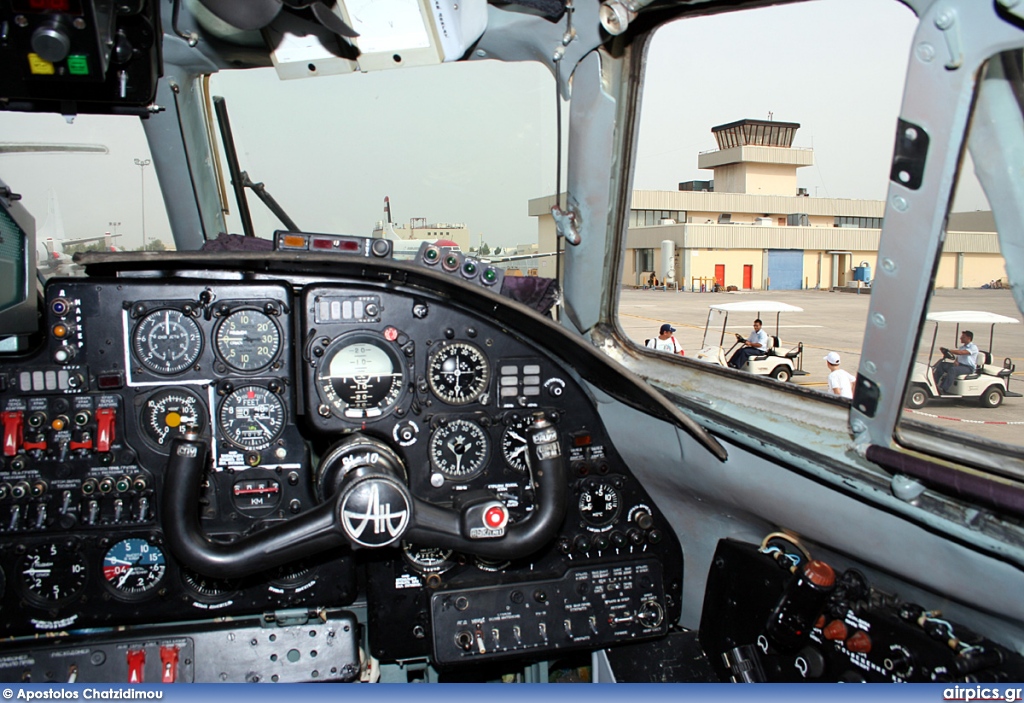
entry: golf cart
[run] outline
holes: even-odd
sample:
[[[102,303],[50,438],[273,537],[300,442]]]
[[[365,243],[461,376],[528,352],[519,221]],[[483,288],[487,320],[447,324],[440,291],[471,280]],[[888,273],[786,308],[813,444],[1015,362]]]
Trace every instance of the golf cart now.
[[[925,320],[935,323],[927,365],[919,362],[915,364],[906,398],[906,406],[917,409],[923,406],[930,400],[938,398],[957,400],[976,399],[984,407],[994,408],[1000,405],[1004,397],[1022,397],[1021,393],[1009,391],[1009,379],[1015,367],[1010,358],[1005,358],[1001,364],[994,364],[992,354],[994,329],[997,324],[1019,324],[1018,319],[984,311],[929,312]],[[954,339],[959,340],[961,329],[977,328],[984,325],[990,325],[990,338],[987,351],[979,348],[976,373],[958,377],[954,382],[949,395],[941,395],[935,379],[939,364],[944,360],[955,360],[954,355],[940,346],[941,353],[933,365],[932,360],[934,355],[939,323],[956,323]],[[958,341],[953,348],[960,346]]]
[[[769,334],[769,348],[766,353],[748,358],[741,370],[758,375],[767,375],[782,382],[789,381],[793,376],[808,374],[802,368],[802,342],[789,350],[780,348],[779,337],[780,316],[782,312],[802,312],[802,308],[781,302],[760,300],[710,305],[701,349],[694,357],[700,361],[725,366],[733,351],[746,340],[740,334],[735,335],[736,341],[727,351],[723,349],[730,313],[753,313],[754,318],[760,318],[763,314],[776,313],[776,323],[774,335]],[[716,333],[719,337],[716,347],[714,337]],[[744,317],[744,325],[749,322],[748,317]]]

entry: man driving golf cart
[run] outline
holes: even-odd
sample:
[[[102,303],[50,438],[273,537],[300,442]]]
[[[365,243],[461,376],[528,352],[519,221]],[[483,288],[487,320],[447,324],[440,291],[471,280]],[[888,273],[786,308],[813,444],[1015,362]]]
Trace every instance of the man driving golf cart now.
[[[761,300],[710,305],[701,350],[694,356],[699,361],[736,368],[757,375],[767,375],[783,382],[788,381],[795,375],[805,375],[809,372],[802,370],[802,343],[788,350],[781,347],[779,341],[780,317],[782,312],[802,312],[802,308],[782,302]],[[724,350],[723,344],[728,324],[728,317],[731,312],[754,313],[758,318],[754,324],[754,331],[746,338],[736,333],[736,343],[728,350]],[[776,313],[775,335],[769,335],[761,327],[761,313]],[[717,332],[719,339],[716,347],[713,337]],[[743,347],[732,353],[741,343]]]

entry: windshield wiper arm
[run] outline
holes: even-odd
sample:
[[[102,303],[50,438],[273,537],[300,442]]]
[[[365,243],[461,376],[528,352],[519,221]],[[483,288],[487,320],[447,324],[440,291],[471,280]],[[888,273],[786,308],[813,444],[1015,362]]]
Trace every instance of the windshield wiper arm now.
[[[245,187],[249,187],[291,232],[302,232],[267,191],[263,183],[253,183],[248,174],[240,169],[227,111],[226,102],[222,96],[213,96],[213,103],[220,130],[231,181],[238,205],[244,236],[255,237],[251,216],[245,196]]]

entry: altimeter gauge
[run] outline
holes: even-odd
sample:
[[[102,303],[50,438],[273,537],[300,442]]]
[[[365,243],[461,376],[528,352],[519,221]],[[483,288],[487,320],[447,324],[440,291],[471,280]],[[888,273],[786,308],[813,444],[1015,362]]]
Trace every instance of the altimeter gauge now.
[[[66,602],[81,593],[86,584],[87,568],[85,560],[79,549],[67,544],[48,543],[30,547],[20,559],[17,568],[17,579],[29,600],[48,607]]]
[[[220,322],[214,334],[215,349],[223,362],[233,370],[246,373],[258,371],[267,367],[274,361],[281,347],[281,331],[277,324],[271,317],[260,310],[246,308],[233,311]]]
[[[160,584],[166,573],[166,562],[164,553],[160,548],[141,538],[128,538],[114,544],[106,553],[103,560],[103,575],[107,584],[114,592],[123,597],[138,597],[149,593]]]
[[[317,371],[316,384],[319,395],[335,416],[350,419],[368,419],[380,417],[394,409],[403,394],[405,374],[401,356],[396,345],[370,333],[357,333],[336,338],[325,350],[322,363]]]
[[[486,357],[481,349],[474,345],[466,342],[454,342],[443,346],[431,356],[428,366],[428,381],[433,394],[449,405],[465,405],[478,399],[487,389],[490,376],[490,367]]]
[[[197,395],[183,388],[173,388],[159,391],[150,396],[142,405],[141,426],[145,438],[160,448],[167,448],[173,438],[183,433],[189,428],[193,428],[201,434],[206,426],[205,407]]]
[[[285,423],[285,408],[282,399],[267,388],[262,386],[250,385],[235,389],[222,401],[218,415],[218,423],[220,431],[229,442],[243,449],[250,450],[261,450],[267,448],[283,431]]]
[[[199,326],[193,319],[179,310],[167,308],[154,311],[148,314],[137,324],[132,333],[132,351],[137,360],[146,368],[155,373],[165,375],[180,373],[194,364],[199,357],[202,347],[202,336]]]
[[[490,451],[488,438],[483,429],[476,423],[465,419],[452,419],[436,428],[430,438],[429,455],[431,463],[437,471],[452,479],[465,480],[478,474],[486,467]]]

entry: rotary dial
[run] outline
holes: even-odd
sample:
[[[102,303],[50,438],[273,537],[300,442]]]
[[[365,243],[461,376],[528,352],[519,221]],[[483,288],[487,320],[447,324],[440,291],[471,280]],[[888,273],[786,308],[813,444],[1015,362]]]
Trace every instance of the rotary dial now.
[[[463,480],[476,475],[486,466],[489,454],[489,441],[483,429],[474,422],[463,419],[456,419],[439,426],[431,435],[429,452],[431,463],[437,471],[451,478]]]
[[[443,401],[451,405],[464,405],[474,401],[486,391],[490,375],[489,364],[483,352],[473,344],[462,342],[456,342],[444,346],[431,357],[428,368],[428,380],[432,392]]]
[[[580,494],[578,505],[581,518],[588,524],[594,527],[604,527],[614,522],[620,511],[620,497],[618,489],[609,482],[601,481],[586,484]]]
[[[152,312],[145,316],[134,329],[132,336],[132,348],[136,357],[143,366],[155,373],[167,375],[181,372],[191,366],[198,358],[202,349],[202,335],[197,323],[190,317],[178,310],[168,308]]]
[[[136,538],[129,538],[116,543],[106,552],[103,562],[103,574],[108,585],[117,593],[124,596],[139,596],[153,590],[164,578],[166,571],[166,562],[162,550],[144,539]]]

